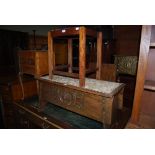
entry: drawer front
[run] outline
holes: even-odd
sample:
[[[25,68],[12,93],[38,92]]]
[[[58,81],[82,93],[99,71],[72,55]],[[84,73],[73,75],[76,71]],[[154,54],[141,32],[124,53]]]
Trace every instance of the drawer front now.
[[[18,118],[18,122],[19,121],[21,121],[16,123],[20,123],[23,128],[34,128],[36,126],[38,128],[47,129],[51,129],[62,128],[60,127],[59,126],[55,124],[50,122],[46,117],[41,117],[43,116],[38,115],[32,111],[30,111],[30,110],[26,108],[24,109],[16,105],[14,105],[15,107],[16,113],[17,111],[17,116],[15,116],[19,118],[20,116],[20,120]]]
[[[19,58],[20,68],[23,73],[32,74],[30,75],[35,75],[35,52],[31,52],[27,51],[28,52],[19,52]]]

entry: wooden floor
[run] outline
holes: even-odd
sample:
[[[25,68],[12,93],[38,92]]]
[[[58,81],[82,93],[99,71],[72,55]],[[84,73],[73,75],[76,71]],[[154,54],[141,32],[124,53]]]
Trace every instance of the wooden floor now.
[[[139,121],[137,124],[133,124],[129,121],[126,126],[125,128],[128,129],[155,129],[155,119],[152,117],[147,115],[141,114],[139,120]]]

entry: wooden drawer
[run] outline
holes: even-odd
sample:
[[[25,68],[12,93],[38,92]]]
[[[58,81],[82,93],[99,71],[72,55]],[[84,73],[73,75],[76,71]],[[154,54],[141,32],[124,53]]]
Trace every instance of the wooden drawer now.
[[[52,129],[69,128],[74,128],[68,124],[62,123],[58,120],[56,120],[42,113],[38,112],[38,109],[31,107],[31,106],[19,103],[15,103],[14,106],[14,110],[16,114],[16,122],[17,128],[37,128],[48,129]]]
[[[47,51],[20,51],[18,55],[19,55],[20,68],[21,72],[32,75],[36,76],[40,76],[48,74],[48,55]]]
[[[23,52],[19,52],[19,56],[20,70],[24,73],[31,74],[32,76],[35,72],[35,53],[33,52],[27,52],[23,51],[25,52],[21,51]]]
[[[45,117],[39,117],[39,114],[38,116],[34,113],[27,110],[29,109],[23,109],[18,107],[17,110],[18,115],[19,113],[20,118],[20,122],[23,128],[31,128],[32,126],[31,124],[33,123],[34,124],[39,128],[47,129],[49,128],[53,128],[55,127],[51,126],[52,125],[47,122],[49,121],[44,121],[48,119]]]

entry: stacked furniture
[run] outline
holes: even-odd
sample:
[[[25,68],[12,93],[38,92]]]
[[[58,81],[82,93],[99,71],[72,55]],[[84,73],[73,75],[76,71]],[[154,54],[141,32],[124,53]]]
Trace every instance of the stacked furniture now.
[[[39,82],[39,94],[40,110],[44,110],[48,102],[52,104],[91,119],[102,123],[103,128],[111,128],[117,123],[118,115],[118,109],[123,109],[123,94],[124,84],[113,82],[101,81],[102,57],[102,32],[97,32],[93,30],[82,26],[83,27],[75,27],[64,29],[59,29],[48,32],[48,60],[49,76],[46,76],[37,78]],[[53,46],[55,39],[67,39],[68,43],[68,65],[64,66],[57,66],[55,63],[55,54]],[[87,38],[93,38],[96,40],[97,48],[97,62],[95,68],[87,69],[86,66],[86,44]],[[74,39],[79,39],[79,73],[74,72],[73,63],[73,54],[72,43]],[[96,72],[96,79],[85,78],[88,73],[93,73]],[[91,47],[94,48],[93,42]],[[65,67],[65,71],[61,69]]]

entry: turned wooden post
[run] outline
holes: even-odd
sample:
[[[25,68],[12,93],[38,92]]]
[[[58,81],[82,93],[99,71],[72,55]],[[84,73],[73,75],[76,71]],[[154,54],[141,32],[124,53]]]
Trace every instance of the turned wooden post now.
[[[101,79],[101,75],[102,63],[102,32],[98,32],[97,37],[97,67],[98,69],[96,75],[96,79],[99,80]]]
[[[54,61],[55,63],[54,56],[53,41],[53,39],[51,33],[52,32],[48,32],[48,57],[49,71],[49,79],[52,79],[54,66]]]
[[[72,58],[73,58],[72,51],[72,39],[68,39],[68,61],[69,69],[69,73],[72,73],[72,66],[73,68],[72,61],[73,61]]]
[[[79,81],[80,87],[84,87],[85,85],[85,74],[86,58],[86,28],[84,27],[80,27],[79,34]]]

